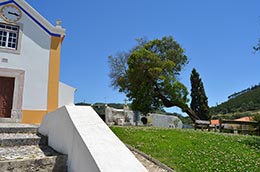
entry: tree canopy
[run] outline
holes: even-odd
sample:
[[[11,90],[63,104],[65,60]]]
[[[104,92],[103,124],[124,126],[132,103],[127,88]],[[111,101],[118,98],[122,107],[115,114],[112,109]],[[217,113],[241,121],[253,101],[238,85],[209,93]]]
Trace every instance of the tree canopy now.
[[[192,72],[190,79],[191,83],[191,102],[190,106],[191,108],[201,119],[206,120],[210,119],[209,112],[208,99],[205,92],[204,86],[199,74],[196,70],[197,69],[193,69]]]
[[[178,79],[181,71],[188,62],[188,58],[184,53],[184,49],[170,36],[160,39],[156,39],[149,41],[142,39],[137,40],[137,45],[128,52],[119,53],[114,56],[109,56],[110,71],[110,75],[112,86],[120,91],[125,93],[128,98],[132,101],[132,109],[140,111],[144,114],[151,112],[163,106],[166,107],[171,107],[176,106],[180,108],[190,116],[194,120],[199,119],[195,112],[190,109],[187,104],[189,100],[187,97],[188,95],[188,90]]]

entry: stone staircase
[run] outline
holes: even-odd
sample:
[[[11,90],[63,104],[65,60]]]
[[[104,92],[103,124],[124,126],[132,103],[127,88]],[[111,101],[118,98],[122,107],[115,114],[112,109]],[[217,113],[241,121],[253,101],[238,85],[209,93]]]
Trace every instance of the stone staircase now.
[[[66,161],[67,163],[67,156],[59,153],[54,150],[47,145],[47,138],[37,133],[38,129],[38,126],[34,125],[15,123],[0,123],[0,172],[66,172],[67,170]]]

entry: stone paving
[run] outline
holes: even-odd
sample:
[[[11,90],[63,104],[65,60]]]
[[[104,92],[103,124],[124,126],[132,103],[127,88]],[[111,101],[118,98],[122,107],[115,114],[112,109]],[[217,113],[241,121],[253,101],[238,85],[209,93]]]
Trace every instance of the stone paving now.
[[[41,136],[36,134],[38,127],[37,125],[24,124],[16,123],[0,123],[0,128],[3,133],[0,133],[0,161],[9,160],[19,159],[19,160],[23,159],[40,158],[46,157],[46,155],[52,155],[57,153],[49,147],[43,144],[39,145],[41,137],[39,137]],[[16,133],[13,132],[17,130],[17,131],[20,131]],[[10,132],[11,133],[6,133],[6,132]]]
[[[152,162],[147,159],[141,155],[134,151],[131,152],[136,156],[136,157],[143,165],[148,171],[149,172],[168,172],[168,171],[164,169]]]
[[[0,146],[8,147],[13,146],[33,145],[39,144],[40,142],[40,137],[38,136],[34,133],[0,133]]]
[[[32,133],[0,133],[0,139],[18,139],[25,138],[23,139],[30,138],[41,138],[36,135]]]
[[[37,133],[38,127],[37,125],[22,124],[16,123],[0,123],[0,172],[36,172],[34,171],[42,172],[46,172],[50,171],[55,172],[67,172],[67,168],[66,164],[67,160],[67,156],[61,154],[57,152],[47,145],[47,138]]]
[[[26,124],[16,123],[0,123],[0,133],[36,133],[38,129],[39,126],[37,125]]]
[[[37,145],[33,145],[29,146],[24,146],[6,147],[0,147],[0,161],[13,160],[20,160],[36,158],[41,158],[52,155],[57,155],[59,154],[49,147],[45,146],[40,147]]]
[[[12,127],[19,128],[26,128],[24,127],[29,128],[36,128],[39,126],[37,125],[28,124],[18,123],[0,123],[0,127],[3,128],[14,128]]]

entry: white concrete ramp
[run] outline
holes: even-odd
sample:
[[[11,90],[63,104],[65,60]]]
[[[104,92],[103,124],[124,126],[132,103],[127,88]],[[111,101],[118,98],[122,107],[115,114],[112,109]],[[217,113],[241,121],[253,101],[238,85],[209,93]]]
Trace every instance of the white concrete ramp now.
[[[127,148],[108,127],[91,107],[85,106],[65,106],[45,116],[39,129],[40,133],[48,137],[49,146],[60,152],[68,155],[68,171],[71,172],[148,172],[143,166]]]

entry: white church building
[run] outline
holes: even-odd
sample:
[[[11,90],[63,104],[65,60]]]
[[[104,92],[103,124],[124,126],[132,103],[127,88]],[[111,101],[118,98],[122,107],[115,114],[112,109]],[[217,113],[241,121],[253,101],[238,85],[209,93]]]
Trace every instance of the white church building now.
[[[60,26],[61,22],[57,21],[55,27],[43,17],[24,0],[0,0],[0,121],[31,123],[40,123],[45,114],[51,112],[64,105],[74,104],[74,95],[75,89],[59,81],[60,71],[60,55],[61,45],[65,36],[65,30]]]
[[[93,109],[89,106],[66,106],[74,103],[74,95],[75,89],[59,81],[60,71],[60,55],[61,45],[65,36],[65,31],[61,26],[59,20],[54,27],[24,0],[0,0],[0,122],[40,123],[39,132],[43,135],[48,137],[48,145],[60,153],[66,154],[68,158],[67,163],[68,172],[147,172],[146,168],[138,161],[134,155],[107,126]]]

